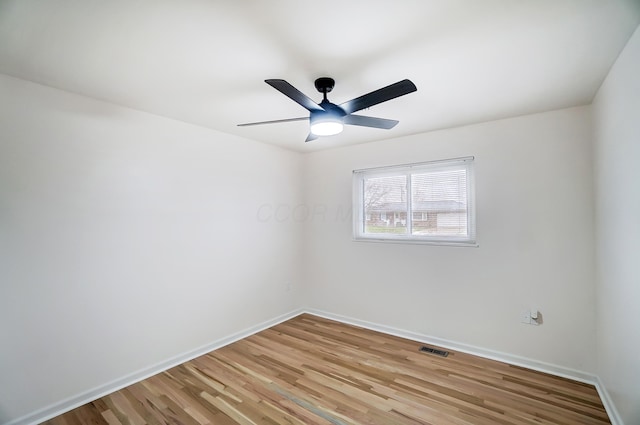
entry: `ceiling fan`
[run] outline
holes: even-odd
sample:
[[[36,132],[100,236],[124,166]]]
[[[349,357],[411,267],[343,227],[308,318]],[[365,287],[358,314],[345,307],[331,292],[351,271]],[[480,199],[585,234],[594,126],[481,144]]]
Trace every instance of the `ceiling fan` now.
[[[315,86],[318,91],[323,94],[323,99],[320,103],[316,103],[285,80],[279,79],[268,79],[264,81],[302,106],[310,112],[309,117],[294,118],[239,124],[237,126],[248,126],[306,120],[310,120],[310,132],[305,142],[317,139],[320,136],[328,136],[340,133],[343,129],[343,124],[385,129],[391,129],[400,121],[359,115],[353,115],[353,113],[372,106],[407,94],[417,90],[416,86],[410,80],[406,79],[371,92],[338,105],[330,102],[327,98],[327,93],[331,92],[335,84],[334,78],[322,77],[315,80]]]

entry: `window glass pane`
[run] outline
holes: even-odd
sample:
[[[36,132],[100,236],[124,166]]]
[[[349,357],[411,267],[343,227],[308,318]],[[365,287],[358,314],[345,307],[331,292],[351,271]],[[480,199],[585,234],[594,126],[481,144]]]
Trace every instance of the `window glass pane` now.
[[[365,218],[364,229],[365,233],[376,234],[407,234],[407,179],[406,175],[397,175],[396,176],[369,178],[363,181],[364,214]]]
[[[467,225],[467,176],[466,169],[450,169],[420,173],[411,175],[411,198],[413,215],[412,235],[449,236],[467,236],[468,232]]]

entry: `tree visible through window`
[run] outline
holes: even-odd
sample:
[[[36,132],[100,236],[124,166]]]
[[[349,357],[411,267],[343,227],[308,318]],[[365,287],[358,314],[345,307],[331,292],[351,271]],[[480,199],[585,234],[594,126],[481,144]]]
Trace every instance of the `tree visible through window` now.
[[[472,172],[473,158],[460,159],[354,171],[354,203],[358,211],[354,216],[354,238],[359,239],[402,240],[414,242],[424,242],[466,244],[475,244],[475,218],[473,200],[473,177]]]
[[[382,177],[372,178],[364,180],[364,212],[370,218],[364,222],[366,227],[365,231],[371,233],[401,233],[406,232],[407,197],[406,192],[406,176],[391,176],[389,177]]]

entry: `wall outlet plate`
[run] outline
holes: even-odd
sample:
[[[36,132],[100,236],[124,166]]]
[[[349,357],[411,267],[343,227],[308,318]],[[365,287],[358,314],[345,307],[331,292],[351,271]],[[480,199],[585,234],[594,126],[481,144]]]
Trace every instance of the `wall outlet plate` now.
[[[532,323],[531,314],[529,310],[525,310],[524,312],[523,310],[520,316],[520,322],[526,324],[530,324]]]

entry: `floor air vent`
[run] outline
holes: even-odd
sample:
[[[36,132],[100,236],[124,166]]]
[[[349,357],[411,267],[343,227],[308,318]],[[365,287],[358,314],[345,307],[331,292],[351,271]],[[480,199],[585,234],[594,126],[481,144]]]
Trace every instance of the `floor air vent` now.
[[[448,351],[445,351],[426,346],[421,346],[419,350],[419,351],[431,354],[437,355],[443,357],[447,357],[449,353]]]

